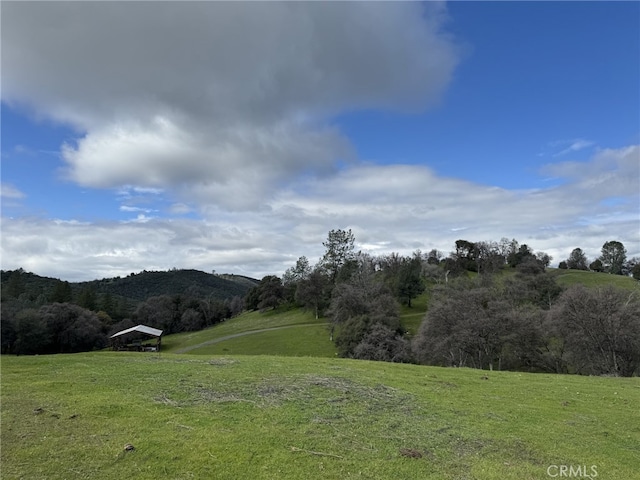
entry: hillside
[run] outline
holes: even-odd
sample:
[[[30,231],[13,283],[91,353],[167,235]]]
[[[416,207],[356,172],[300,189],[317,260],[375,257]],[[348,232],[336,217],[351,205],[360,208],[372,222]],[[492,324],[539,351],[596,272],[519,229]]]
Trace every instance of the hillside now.
[[[252,282],[246,277],[227,276],[224,278],[197,270],[173,270],[165,272],[163,271],[153,272],[146,271],[122,278],[97,280],[90,282],[77,283],[78,288],[93,287],[97,292],[123,296],[137,301],[141,301],[149,297],[161,295],[171,295],[181,293],[187,293],[196,297],[209,297],[217,299],[230,298],[237,295],[244,296],[249,289]]]
[[[2,404],[1,454],[2,478],[99,479],[213,478],[220,479],[327,479],[364,478],[521,480],[548,478],[549,467],[563,465],[595,467],[599,479],[636,478],[640,454],[640,385],[636,379],[493,372],[335,359],[258,356],[198,356],[109,352],[68,355],[2,358],[1,395]],[[130,443],[134,450],[123,450]]]
[[[221,300],[238,296],[244,296],[251,287],[259,282],[244,276],[228,275],[220,276],[196,270],[173,270],[169,271],[145,271],[122,278],[118,277],[84,282],[69,282],[72,293],[76,298],[83,290],[91,289],[95,294],[107,294],[124,299],[132,303],[136,303],[153,296],[181,294],[189,293],[194,296]],[[31,298],[36,298],[40,295],[47,297],[53,292],[59,280],[54,278],[44,277],[32,273],[24,272],[20,276],[22,290]],[[3,292],[8,285],[12,271],[2,271],[2,286]]]
[[[166,336],[163,341],[164,351],[174,353],[205,354],[221,354],[302,356],[335,357],[336,353],[335,346],[329,340],[329,327],[326,318],[315,320],[311,312],[296,308],[290,309],[283,308],[263,313],[257,311],[247,312],[233,319],[198,332],[189,332]],[[565,287],[575,284],[582,284],[589,287],[612,285],[629,289],[640,289],[640,283],[631,278],[588,271],[549,269],[550,273],[556,277],[559,284]],[[411,336],[416,334],[427,311],[430,293],[428,289],[414,300],[412,307],[402,306],[400,312],[401,323]],[[499,274],[506,278],[515,274],[514,269],[505,269]],[[300,325],[303,328],[292,328]]]
[[[186,353],[194,355],[211,355],[222,354],[302,356],[324,357],[335,358],[337,349],[330,339],[328,321],[324,318],[316,319],[312,313],[299,309],[283,309],[261,313],[257,311],[244,313],[239,316],[201,331],[180,333],[163,337],[163,353]]]
[[[548,269],[548,271],[554,275],[559,285],[566,287],[575,284],[581,284],[587,287],[596,287],[610,285],[622,288],[631,289],[640,289],[640,282],[631,277],[619,275],[613,275],[605,273],[580,270],[576,270]]]
[[[263,313],[251,311],[201,331],[167,335],[161,353],[94,352],[69,355],[3,356],[0,375],[2,418],[0,458],[3,478],[104,479],[136,478],[297,479],[390,478],[511,480],[548,478],[564,465],[601,478],[634,478],[640,458],[640,379],[445,368],[340,359],[330,338],[327,319],[316,319],[311,312],[283,307]],[[616,282],[638,288],[632,279],[588,272],[552,271],[565,286],[576,283],[598,286]],[[414,334],[429,304],[429,290],[401,309],[402,324]]]

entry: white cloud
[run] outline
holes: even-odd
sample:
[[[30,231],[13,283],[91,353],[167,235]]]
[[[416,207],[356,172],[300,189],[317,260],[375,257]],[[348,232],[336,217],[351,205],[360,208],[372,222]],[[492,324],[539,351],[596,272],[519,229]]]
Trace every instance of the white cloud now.
[[[578,201],[584,201],[597,202],[610,197],[627,196],[640,196],[640,146],[635,145],[617,149],[599,149],[588,162],[566,162],[544,165],[542,173],[570,181],[572,185],[573,193]]]
[[[189,205],[182,203],[174,203],[176,204],[172,204],[169,208],[169,213],[173,215],[184,215],[192,212],[193,210]]]
[[[438,101],[448,84],[459,55],[451,39],[442,30],[443,7],[440,3],[396,2],[8,2],[2,5],[3,101],[29,109],[37,116],[73,124],[79,135],[61,149],[68,179],[87,187],[113,189],[124,210],[138,216],[126,222],[83,223],[21,218],[3,219],[2,268],[20,268],[77,281],[129,273],[133,271],[177,267],[234,272],[258,277],[281,273],[302,254],[313,261],[321,255],[328,230],[353,227],[359,246],[379,253],[437,248],[449,252],[456,239],[497,240],[506,235],[563,260],[577,245],[594,257],[606,240],[620,239],[631,255],[640,255],[638,146],[596,151],[590,161],[549,164],[543,173],[563,179],[563,185],[519,192],[440,176],[428,168],[414,165],[377,166],[361,163],[348,139],[331,123],[334,116],[360,109],[421,110]],[[152,218],[149,214],[163,208],[154,202],[167,202],[170,215],[196,212],[206,220]],[[577,139],[551,146],[565,154],[595,146],[589,140]],[[4,198],[18,198],[19,190],[3,186]]]
[[[150,213],[157,210],[146,208],[137,207],[133,207],[128,205],[121,205],[119,209],[120,211],[127,212],[137,212]]]
[[[142,213],[139,213],[136,217],[136,218],[128,220],[123,221],[123,223],[147,223],[157,217],[149,216],[148,216]]]
[[[560,151],[552,155],[555,157],[561,156],[595,146],[595,142],[583,139],[573,139],[575,140],[553,142],[551,145],[553,147],[565,147]]]
[[[8,183],[3,182],[0,186],[0,196],[4,199],[10,199],[14,200],[26,198],[26,195],[16,187]]]
[[[129,185],[176,190],[186,200],[214,203],[235,209],[257,208],[281,185],[303,173],[323,174],[332,170],[337,162],[355,158],[348,140],[331,126],[331,116],[360,108],[418,110],[437,101],[448,83],[458,57],[450,38],[441,33],[443,5],[414,3],[176,2],[133,3],[84,2],[6,5],[3,9],[3,99],[14,104],[25,104],[44,116],[73,124],[84,134],[63,148],[68,177],[83,186],[107,188]]]
[[[633,161],[640,147],[636,146],[613,150],[601,150],[579,168],[570,163],[559,165],[555,173],[567,178],[564,185],[541,190],[507,190],[439,176],[428,168],[414,165],[394,166],[355,165],[322,179],[309,178],[283,190],[260,211],[233,212],[214,206],[204,210],[206,220],[177,219],[167,220],[142,216],[133,222],[96,223],[92,224],[25,219],[3,219],[2,253],[3,269],[24,267],[37,273],[84,280],[126,274],[144,269],[195,268],[207,271],[212,269],[260,277],[269,274],[281,275],[302,254],[314,262],[323,254],[322,243],[331,228],[353,228],[359,248],[378,254],[394,251],[409,255],[414,249],[452,251],[455,240],[462,238],[472,241],[512,238],[553,256],[556,263],[566,258],[574,248],[581,247],[590,258],[595,258],[606,241],[615,239],[625,243],[629,256],[640,256],[640,191],[624,187],[626,177],[640,178]],[[600,175],[603,170],[609,172],[611,186],[590,181],[590,177]],[[618,192],[615,202],[599,202],[613,191]]]
[[[268,237],[247,226],[239,219],[238,225],[218,224],[188,220],[170,221],[155,219],[139,222],[109,222],[90,224],[28,219],[3,219],[2,254],[2,269],[22,268],[39,274],[60,277],[70,280],[85,280],[122,275],[143,270],[161,270],[176,267],[223,271],[260,276],[277,270],[290,255],[278,251],[278,245],[284,246],[284,235],[273,232]]]

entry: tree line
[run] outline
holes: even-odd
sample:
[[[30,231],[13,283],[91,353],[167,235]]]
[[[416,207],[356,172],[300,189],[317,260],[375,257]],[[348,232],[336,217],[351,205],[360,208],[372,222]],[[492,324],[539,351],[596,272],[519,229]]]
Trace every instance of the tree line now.
[[[633,276],[634,279],[640,280],[640,259],[634,257],[628,260],[626,255],[627,251],[623,244],[618,241],[607,241],[603,246],[599,257],[590,262],[581,248],[575,248],[567,259],[560,262],[558,268],[563,269],[589,270],[597,272],[604,272],[617,275]]]
[[[579,285],[564,289],[557,284],[556,276],[546,271],[552,259],[546,252],[536,252],[527,245],[503,238],[500,242],[472,242],[462,239],[455,242],[455,249],[447,256],[436,250],[404,256],[395,253],[377,256],[355,251],[355,238],[352,230],[331,230],[323,245],[326,251],[314,266],[304,255],[281,277],[267,276],[246,296],[246,308],[254,310],[274,309],[282,304],[297,305],[329,318],[332,338],[341,357],[436,365],[524,371],[629,376],[637,374],[640,367],[640,299],[638,293],[610,286],[588,289]],[[637,273],[637,259],[627,260],[624,245],[612,240],[604,244],[596,266],[611,274],[626,275]],[[400,322],[400,305],[407,306],[427,288],[429,292],[429,307],[417,333],[411,337]],[[577,259],[580,249],[574,249],[569,259]]]
[[[0,343],[2,353],[31,354],[70,353],[100,349],[106,347],[112,334],[135,325],[142,324],[163,330],[164,334],[200,330],[237,315],[244,310],[244,298],[238,295],[225,299],[219,299],[214,290],[207,296],[202,295],[203,288],[185,288],[183,293],[156,295],[134,304],[122,297],[113,295],[109,292],[97,293],[91,283],[74,293],[69,282],[56,280],[51,288],[35,288],[27,285],[34,282],[34,275],[20,269],[2,274],[8,277],[3,284],[2,295],[2,315]]]
[[[304,255],[281,276],[267,275],[244,295],[222,300],[201,294],[199,288],[186,288],[183,293],[155,295],[133,305],[107,293],[98,294],[89,286],[74,293],[68,282],[58,281],[48,292],[27,291],[24,284],[32,275],[20,270],[3,273],[2,314],[1,346],[4,354],[66,353],[104,348],[111,334],[140,323],[164,330],[165,334],[203,329],[250,309],[264,311],[285,305],[305,308],[329,319],[331,337],[342,357],[398,362],[467,367],[565,373],[625,375],[637,375],[640,362],[640,300],[637,293],[609,287],[587,289],[578,285],[563,290],[547,270],[553,258],[513,239],[476,242],[458,239],[449,255],[435,249],[406,256],[395,253],[377,256],[355,251],[355,237],[351,229],[329,231],[323,256],[313,265]],[[638,259],[627,259],[625,246],[616,240],[604,243],[601,256],[589,263],[580,247],[573,250],[565,262],[567,268],[585,269],[638,277]],[[411,308],[413,300],[428,289],[429,307],[417,333],[410,336],[400,321],[400,307]]]

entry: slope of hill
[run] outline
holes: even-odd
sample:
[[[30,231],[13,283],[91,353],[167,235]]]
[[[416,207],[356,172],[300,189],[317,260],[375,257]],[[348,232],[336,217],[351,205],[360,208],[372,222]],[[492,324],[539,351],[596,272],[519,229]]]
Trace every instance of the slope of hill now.
[[[1,381],[2,420],[0,457],[3,478],[100,479],[214,478],[219,479],[315,479],[369,478],[518,480],[548,478],[562,465],[604,479],[637,479],[640,438],[640,385],[637,379],[609,378],[479,371],[335,359],[258,356],[213,357],[104,352],[49,356],[3,358]]]
[[[313,314],[300,309],[290,309],[265,312],[246,312],[239,316],[201,331],[180,333],[163,337],[163,353],[185,353],[203,355],[226,354],[303,356],[326,357],[332,358],[336,356],[336,347],[330,339],[328,320],[321,318],[316,320]]]
[[[244,296],[250,287],[251,281],[245,277],[239,277],[240,280],[232,280],[233,276],[222,277],[196,270],[172,270],[170,271],[145,271],[122,278],[97,280],[90,282],[84,282],[76,285],[80,288],[92,287],[97,292],[123,296],[137,301],[141,301],[149,297],[168,294],[187,293],[196,297],[209,297],[217,299],[230,298],[237,295]]]
[[[640,282],[631,277],[619,275],[613,275],[605,273],[579,270],[548,269],[556,278],[558,284],[565,287],[575,284],[581,284],[587,287],[594,287],[610,285],[622,288],[631,289],[640,289]]]
[[[329,340],[327,319],[315,320],[312,314],[299,309],[283,309],[263,313],[257,312],[247,312],[231,320],[198,332],[191,332],[167,336],[163,341],[164,352],[199,354],[240,354],[244,355],[265,354],[272,355],[333,357],[337,354],[335,347]],[[549,273],[556,276],[558,282],[563,288],[575,284],[582,284],[588,287],[612,285],[629,289],[640,289],[640,283],[633,278],[586,271],[549,269]],[[428,289],[414,300],[412,307],[402,306],[400,312],[401,323],[411,336],[416,334],[427,311],[430,293]],[[506,278],[516,274],[513,269],[505,269],[499,274]],[[301,324],[307,324],[305,328],[295,329],[289,328]]]
[[[84,282],[70,283],[70,287],[74,296],[78,296],[82,290],[90,289],[97,294],[109,294],[136,303],[152,296],[182,294],[186,293],[202,298],[209,298],[221,300],[238,296],[244,296],[251,287],[259,282],[244,276],[229,275],[219,276],[196,270],[172,270],[170,271],[145,271],[122,278],[118,277]],[[20,272],[20,288],[31,298],[36,298],[40,295],[47,297],[53,292],[59,280],[54,278],[42,277],[32,273]],[[16,272],[8,271],[2,271],[2,289],[8,286],[11,276]]]
[[[241,275],[229,274],[216,274],[217,277],[222,279],[231,281],[238,284],[245,286],[247,290],[259,284],[259,280]]]

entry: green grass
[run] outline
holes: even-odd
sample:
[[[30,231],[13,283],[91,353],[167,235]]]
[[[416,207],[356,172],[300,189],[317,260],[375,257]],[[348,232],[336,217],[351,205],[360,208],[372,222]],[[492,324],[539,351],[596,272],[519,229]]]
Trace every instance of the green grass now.
[[[429,297],[429,289],[411,301],[413,306],[409,307],[403,304],[400,309],[400,320],[403,327],[408,331],[409,335],[414,335],[417,333],[421,323],[426,315]]]
[[[327,319],[323,318],[316,320],[312,313],[299,309],[279,309],[261,313],[256,311],[243,313],[239,316],[201,331],[176,334],[163,337],[162,342],[162,352],[178,352],[206,342],[213,341],[234,335],[250,333],[247,337],[251,337],[252,341],[257,349],[261,348],[261,336],[265,334],[258,331],[272,328],[291,327],[302,336],[306,335],[303,325],[314,327],[327,326]],[[238,353],[247,354],[254,354],[253,345],[249,344],[249,350]],[[273,354],[287,354],[287,352],[280,352],[272,351]],[[281,332],[286,331],[282,328]]]
[[[247,312],[235,318],[201,331],[176,334],[163,337],[161,350],[165,353],[179,353],[215,355],[271,355],[327,357],[332,358],[336,356],[336,346],[330,341],[328,319],[324,318],[316,319],[312,313],[299,309],[277,309],[266,312]],[[411,335],[417,332],[427,310],[428,291],[412,301],[412,307],[401,306],[401,322]]]
[[[325,324],[313,325],[289,326],[271,331],[254,333],[197,348],[188,352],[189,354],[206,355],[228,355],[232,354],[267,355],[328,357],[335,357],[337,352],[334,343],[330,340],[329,327]]]
[[[164,337],[162,354],[145,354],[105,352],[68,355],[2,358],[0,456],[2,479],[120,479],[124,478],[309,479],[367,478],[372,479],[546,479],[549,465],[596,466],[599,479],[635,478],[640,459],[640,380],[482,371],[354,361],[335,358],[335,348],[329,339],[326,319],[316,320],[309,311],[281,309],[264,313],[250,312],[206,330]],[[629,278],[595,273],[552,269],[562,286],[580,283],[590,286],[613,284],[627,288],[638,288],[638,283]],[[413,301],[413,308],[401,307],[401,322],[414,335],[427,310],[429,295],[428,291]],[[128,442],[136,447],[131,453],[123,450]]]
[[[256,312],[247,312],[231,320],[201,331],[172,335],[163,338],[163,351],[172,353],[209,354],[273,355],[335,357],[336,350],[329,340],[326,317],[316,320],[311,312],[307,312],[300,309],[288,309],[282,308],[264,313]],[[565,287],[578,283],[591,287],[613,285],[624,288],[640,290],[640,283],[633,278],[586,271],[549,269],[561,286]],[[411,337],[417,333],[427,311],[429,298],[429,288],[424,293],[412,301],[412,307],[402,306],[400,310],[401,323]],[[499,278],[505,278],[515,274],[515,269],[504,269]],[[245,336],[234,338],[225,338],[241,334]],[[271,331],[260,331],[278,328]]]
[[[576,284],[581,284],[587,287],[599,287],[609,285],[632,290],[640,290],[640,282],[630,277],[596,272],[576,270],[571,270],[549,269],[549,271],[555,275],[559,285],[566,287]]]
[[[2,358],[1,454],[2,479],[155,479],[160,478],[273,479],[356,478],[383,479],[546,479],[548,465],[596,465],[599,479],[636,478],[640,457],[640,380],[628,379],[476,371],[334,359],[261,356],[208,356],[103,352],[85,354]],[[123,450],[128,442],[136,447],[131,453]]]

